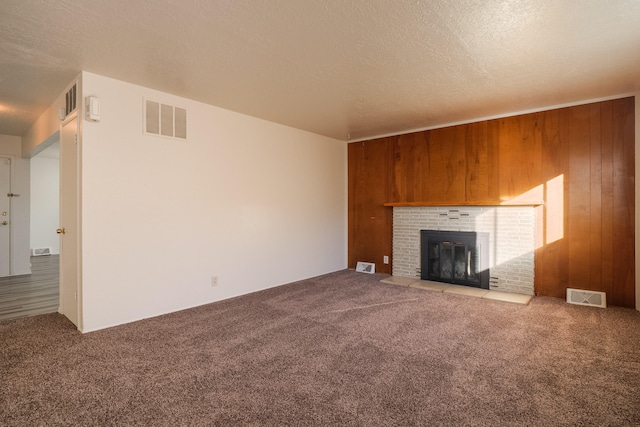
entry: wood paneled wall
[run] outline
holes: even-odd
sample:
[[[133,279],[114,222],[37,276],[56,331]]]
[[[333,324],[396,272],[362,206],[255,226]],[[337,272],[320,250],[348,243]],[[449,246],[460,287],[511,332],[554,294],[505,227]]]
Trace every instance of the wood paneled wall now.
[[[567,287],[605,291],[609,305],[635,307],[634,223],[635,211],[634,186],[634,160],[635,126],[634,97],[626,98],[540,112],[349,144],[349,267],[354,268],[357,261],[376,262],[376,271],[391,273],[391,265],[382,264],[383,256],[392,254],[392,208],[382,206],[390,202],[459,203],[498,204],[509,200],[545,202],[536,209],[538,218],[535,289],[536,294],[564,298]]]

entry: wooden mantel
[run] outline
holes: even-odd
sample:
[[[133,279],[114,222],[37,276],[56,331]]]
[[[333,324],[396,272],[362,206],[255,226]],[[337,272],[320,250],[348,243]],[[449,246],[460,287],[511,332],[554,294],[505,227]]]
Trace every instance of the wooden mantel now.
[[[542,201],[515,201],[489,202],[475,201],[473,202],[394,202],[384,203],[384,207],[423,207],[456,206],[539,206],[545,203]]]

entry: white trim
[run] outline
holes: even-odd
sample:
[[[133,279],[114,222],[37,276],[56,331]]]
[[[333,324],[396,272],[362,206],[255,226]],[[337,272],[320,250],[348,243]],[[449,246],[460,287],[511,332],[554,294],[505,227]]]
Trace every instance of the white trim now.
[[[61,134],[62,127],[66,125],[71,121],[74,119],[79,118],[78,112],[78,108],[76,108],[76,109],[69,113],[61,122],[59,131]]]

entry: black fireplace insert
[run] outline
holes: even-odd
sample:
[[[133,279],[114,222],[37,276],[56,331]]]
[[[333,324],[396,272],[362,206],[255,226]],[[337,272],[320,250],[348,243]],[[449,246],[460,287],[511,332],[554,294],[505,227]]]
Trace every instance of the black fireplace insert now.
[[[490,272],[489,267],[489,233],[481,232],[470,232],[431,230],[421,230],[421,279],[463,285],[485,289],[489,289]]]

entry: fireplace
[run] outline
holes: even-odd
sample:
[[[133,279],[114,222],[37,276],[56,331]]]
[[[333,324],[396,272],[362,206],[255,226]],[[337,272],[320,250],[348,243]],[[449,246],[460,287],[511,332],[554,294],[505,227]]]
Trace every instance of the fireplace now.
[[[489,233],[482,232],[449,231],[435,230],[420,230],[421,252],[421,279],[475,287],[489,290],[490,279],[489,265]]]
[[[481,240],[481,247],[488,250],[482,253],[480,260],[481,265],[480,272],[490,270],[489,287],[492,290],[530,295],[534,295],[534,266],[535,240],[534,235],[536,218],[534,206],[394,206],[393,211],[392,270],[393,276],[420,279],[427,268],[421,267],[421,230],[447,230],[457,232],[475,232],[478,236],[485,232],[489,237],[489,245],[484,244]],[[445,239],[445,241],[460,241],[455,239]]]

